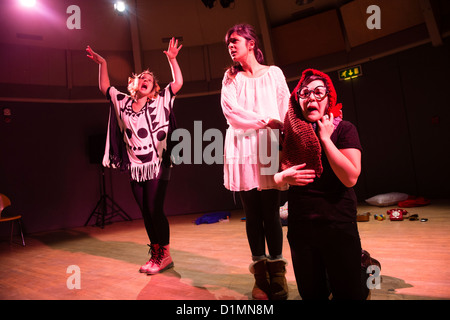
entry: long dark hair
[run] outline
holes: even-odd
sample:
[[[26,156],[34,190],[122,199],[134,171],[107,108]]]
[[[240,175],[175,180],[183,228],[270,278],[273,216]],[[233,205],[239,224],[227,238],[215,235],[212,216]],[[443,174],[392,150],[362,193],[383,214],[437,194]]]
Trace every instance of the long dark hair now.
[[[254,54],[256,59],[260,64],[264,64],[264,56],[260,48],[260,44],[259,39],[253,26],[248,24],[237,24],[228,30],[225,37],[225,41],[228,47],[229,43],[229,40],[232,34],[236,32],[240,36],[246,39],[246,41],[254,41]],[[243,70],[242,66],[236,62],[227,70],[229,70],[228,74],[233,77],[240,71],[244,71]]]

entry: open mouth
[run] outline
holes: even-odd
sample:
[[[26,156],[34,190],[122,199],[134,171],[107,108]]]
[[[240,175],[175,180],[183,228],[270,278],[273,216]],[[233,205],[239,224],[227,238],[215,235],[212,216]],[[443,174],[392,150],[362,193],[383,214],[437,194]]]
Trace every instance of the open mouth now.
[[[307,109],[309,112],[319,111],[319,108],[316,106],[308,106]]]
[[[141,87],[142,90],[146,90],[148,88],[147,84],[143,84]]]

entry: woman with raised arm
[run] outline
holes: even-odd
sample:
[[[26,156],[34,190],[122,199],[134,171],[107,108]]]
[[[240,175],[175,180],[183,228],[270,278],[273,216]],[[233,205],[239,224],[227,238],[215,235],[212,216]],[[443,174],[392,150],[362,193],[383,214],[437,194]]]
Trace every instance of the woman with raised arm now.
[[[278,67],[265,65],[263,56],[254,28],[246,23],[232,27],[226,34],[226,43],[234,65],[225,72],[222,84],[221,99],[222,109],[229,126],[226,133],[224,152],[225,157],[224,170],[224,185],[228,190],[239,193],[246,217],[246,231],[252,257],[250,271],[254,274],[255,282],[252,292],[253,299],[288,299],[288,289],[285,276],[286,270],[286,261],[282,256],[283,234],[279,213],[280,201],[280,190],[286,189],[275,184],[273,178],[279,167],[279,143],[276,132],[280,133],[288,106],[289,90],[282,70]],[[265,151],[269,150],[270,156],[269,162],[263,158]],[[268,255],[266,252],[267,241]]]
[[[139,268],[140,272],[148,274],[156,274],[174,266],[169,249],[170,231],[169,224],[164,212],[164,201],[170,173],[170,152],[168,148],[168,137],[174,128],[173,115],[172,111],[174,98],[184,84],[181,70],[177,61],[177,56],[182,46],[178,46],[178,41],[172,38],[165,53],[172,71],[173,81],[161,90],[153,74],[147,70],[128,79],[128,88],[129,94],[123,93],[110,85],[106,60],[88,46],[86,50],[89,58],[99,65],[99,87],[101,92],[108,97],[111,107],[103,165],[121,168],[129,172],[133,194],[142,213],[146,230],[150,241],[150,260]]]

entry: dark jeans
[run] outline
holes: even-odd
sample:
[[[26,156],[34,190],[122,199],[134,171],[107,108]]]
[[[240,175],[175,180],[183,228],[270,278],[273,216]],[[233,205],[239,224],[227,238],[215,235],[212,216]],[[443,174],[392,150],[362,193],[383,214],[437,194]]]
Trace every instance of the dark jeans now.
[[[274,189],[258,191],[257,188],[249,191],[241,191],[240,195],[246,217],[246,231],[248,240],[253,258],[257,260],[266,255],[265,245],[267,240],[267,245],[270,257],[274,259],[282,258],[283,234],[279,210],[280,192]]]
[[[364,298],[361,286],[361,245],[356,223],[335,223],[294,221],[288,220],[288,237],[292,258],[294,271],[299,292],[303,300],[311,300],[328,299],[331,292],[334,299],[360,300]]]
[[[157,179],[141,182],[131,181],[131,186],[133,194],[142,213],[146,230],[151,244],[157,244],[164,246],[169,244],[170,230],[168,221],[164,211],[164,201],[169,180]]]

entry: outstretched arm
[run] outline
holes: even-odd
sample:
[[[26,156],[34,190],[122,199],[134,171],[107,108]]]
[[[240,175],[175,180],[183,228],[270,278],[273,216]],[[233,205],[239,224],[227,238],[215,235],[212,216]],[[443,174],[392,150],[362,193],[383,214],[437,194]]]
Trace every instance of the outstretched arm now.
[[[172,71],[173,81],[171,84],[171,88],[173,93],[175,94],[180,90],[183,85],[183,78],[182,73],[180,67],[176,58],[178,54],[178,53],[182,47],[182,45],[178,46],[178,42],[179,41],[174,38],[172,38],[169,43],[168,49],[163,53],[165,53],[167,57]]]
[[[91,59],[96,63],[99,65],[99,88],[101,92],[105,95],[107,90],[110,86],[109,75],[108,76],[107,64],[105,59],[95,52],[94,52],[90,46],[87,46],[86,50],[87,52],[87,57]]]

